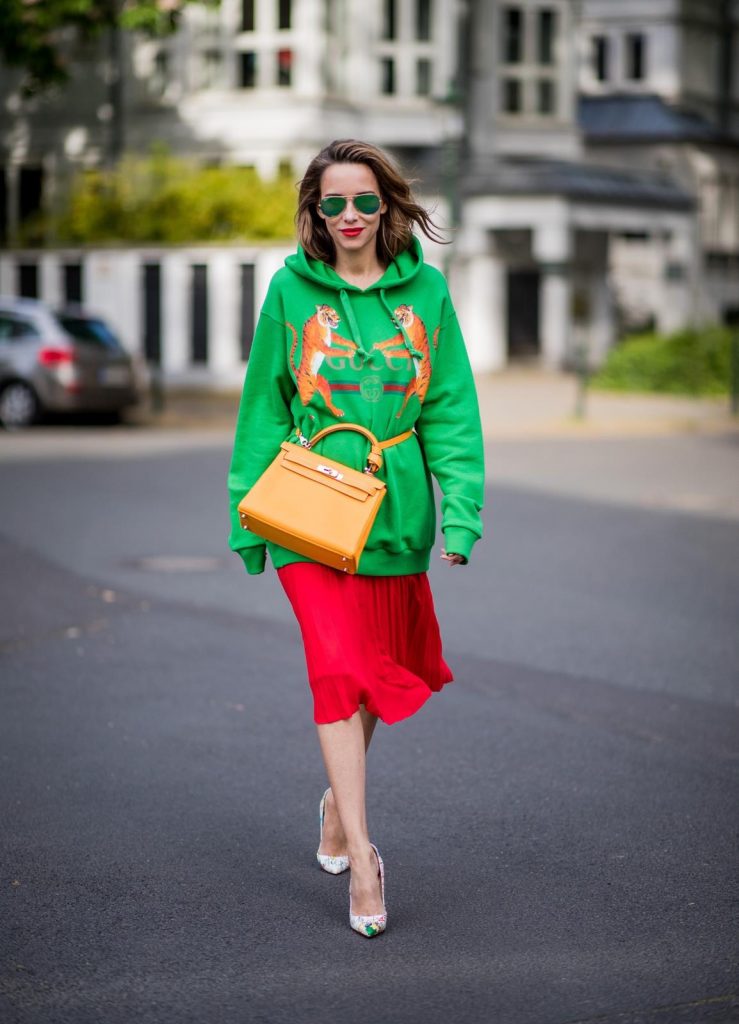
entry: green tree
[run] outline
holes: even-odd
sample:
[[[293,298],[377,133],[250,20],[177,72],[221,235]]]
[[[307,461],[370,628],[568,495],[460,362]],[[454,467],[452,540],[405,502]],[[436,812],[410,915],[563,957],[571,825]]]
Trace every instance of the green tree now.
[[[49,238],[61,244],[155,243],[170,244],[196,242],[289,240],[293,238],[296,192],[293,172],[284,171],[271,181],[264,181],[253,168],[233,167],[200,167],[196,162],[171,156],[165,151],[160,150],[145,158],[130,155],[123,158],[115,168],[80,171],[72,182],[59,211],[54,215],[41,215],[25,226],[21,242],[37,246]]]
[[[69,76],[68,63],[70,58],[69,39],[75,37],[86,41],[107,32],[110,36],[121,30],[139,30],[154,34],[166,34],[176,29],[183,10],[191,0],[0,0],[0,57],[7,66],[19,68],[24,72],[23,91],[27,96],[40,92],[53,85],[63,84]],[[217,4],[217,0],[200,0],[211,5]]]
[[[0,59],[8,66],[23,70],[21,90],[26,97],[42,92],[55,85],[62,86],[69,79],[69,65],[74,59],[74,47],[69,44],[76,38],[84,42],[102,36],[106,38],[109,68],[107,91],[112,114],[107,149],[107,162],[112,165],[120,159],[125,148],[123,111],[124,73],[122,33],[127,30],[140,31],[155,35],[165,35],[176,30],[183,10],[192,2],[218,7],[220,0],[0,0]]]

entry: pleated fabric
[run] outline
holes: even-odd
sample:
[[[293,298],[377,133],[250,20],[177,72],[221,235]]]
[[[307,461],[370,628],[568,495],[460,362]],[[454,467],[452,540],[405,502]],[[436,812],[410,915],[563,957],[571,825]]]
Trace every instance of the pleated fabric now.
[[[320,564],[301,562],[280,567],[277,574],[295,613],[302,633],[309,681],[314,700],[314,719],[317,724],[326,724],[351,717],[363,703],[367,710],[390,725],[415,713],[432,694],[454,679],[442,656],[441,638],[427,573],[396,576],[350,575]]]

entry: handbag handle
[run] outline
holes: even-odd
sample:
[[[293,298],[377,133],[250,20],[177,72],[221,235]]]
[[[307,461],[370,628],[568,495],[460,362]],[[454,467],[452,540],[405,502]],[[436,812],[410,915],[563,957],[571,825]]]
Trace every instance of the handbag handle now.
[[[309,449],[329,434],[344,430],[351,430],[362,434],[370,443],[371,447],[367,459],[367,467],[364,471],[374,475],[382,467],[383,459],[381,445],[375,435],[366,428],[358,424],[333,424],[322,429],[310,440],[307,446]]]

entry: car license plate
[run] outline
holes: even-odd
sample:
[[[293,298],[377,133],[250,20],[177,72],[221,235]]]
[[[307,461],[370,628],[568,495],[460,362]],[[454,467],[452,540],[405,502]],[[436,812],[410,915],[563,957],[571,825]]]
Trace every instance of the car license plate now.
[[[128,367],[122,366],[103,367],[99,371],[98,378],[101,385],[114,387],[126,385],[130,383],[130,375]]]

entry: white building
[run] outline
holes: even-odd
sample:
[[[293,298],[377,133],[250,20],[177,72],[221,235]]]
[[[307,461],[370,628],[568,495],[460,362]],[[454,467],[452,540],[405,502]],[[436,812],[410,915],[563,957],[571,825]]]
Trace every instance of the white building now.
[[[639,300],[646,280],[684,282],[691,295],[691,320],[721,320],[739,314],[739,3],[735,0],[654,0],[650,2],[585,0],[580,32],[582,55],[579,65],[579,118],[587,159],[629,169],[655,169],[665,173],[696,200],[698,219],[692,250],[686,243],[686,253],[666,252],[664,260],[658,258],[664,242],[647,225],[614,241],[613,262],[623,304],[646,316],[651,312],[660,323],[670,322],[668,309],[661,313]]]
[[[662,330],[733,315],[739,292],[739,74],[737,66],[739,3],[713,0],[379,0],[222,0],[220,9],[189,8],[181,31],[166,41],[124,37],[124,101],[115,117],[109,93],[110,66],[96,50],[74,64],[72,81],[65,92],[24,103],[10,81],[0,117],[0,200],[6,237],[72,167],[99,164],[117,147],[146,151],[155,140],[202,160],[254,165],[267,175],[289,162],[299,174],[309,157],[333,137],[362,137],[389,148],[424,181],[424,194],[454,231],[451,252],[429,248],[429,258],[446,264],[475,367],[494,370],[519,357],[567,366],[583,344],[596,363],[623,327],[653,323]],[[213,252],[89,254],[9,254],[0,261],[0,288],[102,305],[131,344],[162,360],[174,375],[227,380],[239,376],[248,347],[240,335],[258,303],[272,255],[230,246],[217,258]],[[109,284],[117,258],[125,265],[120,287]]]

